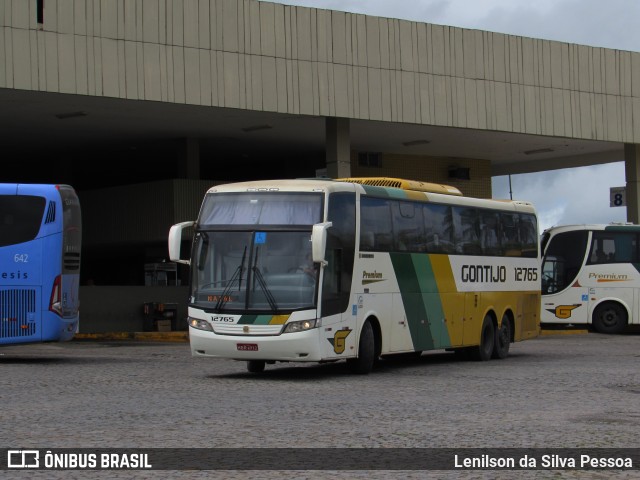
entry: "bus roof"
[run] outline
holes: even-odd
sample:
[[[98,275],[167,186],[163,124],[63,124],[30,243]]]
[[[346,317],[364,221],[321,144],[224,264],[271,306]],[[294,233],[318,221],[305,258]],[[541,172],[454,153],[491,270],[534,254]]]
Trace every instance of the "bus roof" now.
[[[531,203],[522,201],[487,199],[463,196],[457,188],[423,182],[383,177],[371,177],[359,178],[352,178],[330,179],[328,178],[261,180],[222,184],[211,187],[207,193],[258,192],[278,191],[283,192],[306,192],[358,191],[362,194],[400,199],[423,201],[429,201],[437,203],[485,208],[506,211],[518,211],[535,214],[535,207]],[[443,193],[447,188],[453,189],[447,193]]]
[[[582,230],[593,231],[621,231],[640,232],[640,224],[613,222],[606,224],[576,224],[558,225],[547,228],[543,233],[556,233],[561,232]]]
[[[227,192],[253,192],[286,191],[290,192],[297,191],[307,191],[348,190],[353,191],[354,187],[347,184],[340,184],[331,179],[325,178],[311,178],[307,179],[280,179],[258,180],[230,183],[219,184],[210,188],[206,193]]]
[[[0,183],[0,195],[29,195],[44,196],[49,195],[62,189],[71,191],[75,191],[72,186],[65,184],[48,184],[14,183]]]

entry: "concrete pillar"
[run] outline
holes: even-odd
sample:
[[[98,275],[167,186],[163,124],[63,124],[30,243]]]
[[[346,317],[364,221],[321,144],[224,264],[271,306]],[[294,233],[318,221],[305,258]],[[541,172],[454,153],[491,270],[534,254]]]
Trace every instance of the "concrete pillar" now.
[[[350,137],[350,120],[345,118],[326,117],[326,140],[325,138],[327,175],[330,178],[342,178],[351,176],[351,160]]]
[[[640,223],[639,215],[640,209],[640,145],[636,144],[625,144],[624,148],[625,162],[626,190],[627,216],[627,221],[636,224]]]
[[[199,140],[192,138],[186,138],[179,141],[177,158],[178,164],[178,172],[179,178],[190,179],[200,179],[200,155]]]

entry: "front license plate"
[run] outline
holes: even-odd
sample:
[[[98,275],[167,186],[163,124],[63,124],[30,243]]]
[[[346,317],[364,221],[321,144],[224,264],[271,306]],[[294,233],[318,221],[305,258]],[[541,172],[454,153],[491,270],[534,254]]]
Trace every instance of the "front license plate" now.
[[[237,346],[237,350],[242,351],[258,351],[258,345],[256,344],[242,343],[238,343]]]

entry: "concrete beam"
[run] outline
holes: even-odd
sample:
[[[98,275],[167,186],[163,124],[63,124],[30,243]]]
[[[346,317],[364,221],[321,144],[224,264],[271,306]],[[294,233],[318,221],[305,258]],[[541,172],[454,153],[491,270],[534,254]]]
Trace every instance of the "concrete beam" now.
[[[342,178],[351,176],[350,127],[350,120],[345,118],[326,117],[326,156],[327,176],[330,178]]]

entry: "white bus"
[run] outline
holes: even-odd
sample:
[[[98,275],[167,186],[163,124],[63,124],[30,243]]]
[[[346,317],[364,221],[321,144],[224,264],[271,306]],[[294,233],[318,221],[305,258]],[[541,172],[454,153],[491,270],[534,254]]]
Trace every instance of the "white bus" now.
[[[368,373],[379,356],[442,349],[475,356],[481,360],[506,357],[511,343],[539,335],[540,284],[537,221],[533,206],[528,203],[465,198],[453,187],[402,180],[370,179],[257,181],[216,186],[207,191],[197,221],[174,224],[169,233],[170,260],[192,265],[188,308],[190,345],[193,356],[246,360],[249,372],[262,372],[268,362],[321,362],[345,359],[353,372]],[[183,228],[195,226],[190,260],[179,258]]]
[[[628,325],[640,323],[637,313],[640,300],[640,267],[638,250],[640,226],[628,224],[598,224],[594,225],[575,225],[559,226],[544,230],[542,238],[542,248],[544,253],[542,271],[542,294],[541,323],[548,325],[557,324],[586,325],[599,333],[621,333]]]

